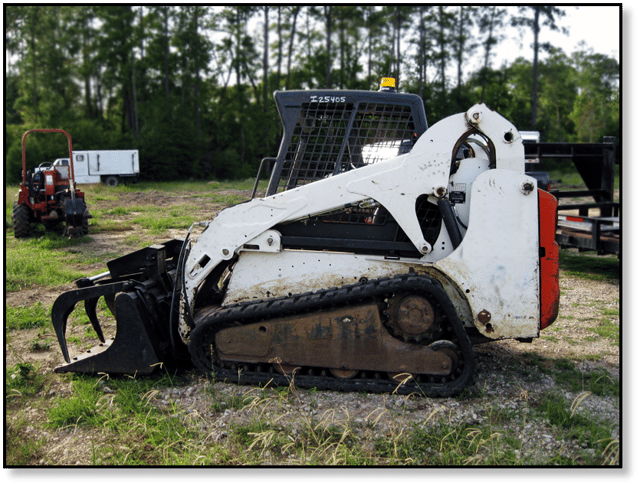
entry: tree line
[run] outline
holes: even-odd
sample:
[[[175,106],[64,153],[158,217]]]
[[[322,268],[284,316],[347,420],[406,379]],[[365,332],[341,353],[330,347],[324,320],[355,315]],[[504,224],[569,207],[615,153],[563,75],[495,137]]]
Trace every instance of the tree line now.
[[[262,158],[276,155],[282,132],[271,94],[278,89],[349,89],[376,90],[381,76],[395,77],[401,90],[422,96],[430,124],[482,101],[514,123],[521,130],[539,130],[544,141],[600,141],[604,135],[619,136],[619,64],[615,59],[585,49],[568,54],[544,41],[546,32],[557,30],[564,11],[559,7],[537,5],[516,7],[492,6],[245,6],[213,7],[201,5],[165,6],[97,5],[91,6],[15,5],[5,6],[5,144],[6,177],[8,181],[20,180],[22,132],[31,128],[63,128],[71,134],[75,149],[139,149],[143,178],[159,180],[190,178],[243,178],[253,176]],[[27,158],[30,166],[64,156],[66,140],[50,134],[30,137]],[[533,33],[534,45],[522,47],[522,56],[509,65],[494,66],[495,52],[504,47],[506,26],[515,26],[523,33]]]

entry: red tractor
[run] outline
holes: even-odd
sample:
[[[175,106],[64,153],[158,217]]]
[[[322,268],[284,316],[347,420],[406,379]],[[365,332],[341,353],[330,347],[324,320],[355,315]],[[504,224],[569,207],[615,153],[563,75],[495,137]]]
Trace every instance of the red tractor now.
[[[84,235],[88,233],[88,220],[91,216],[87,208],[83,192],[77,190],[74,177],[71,136],[65,131],[60,129],[33,129],[25,132],[22,138],[22,180],[18,196],[18,201],[14,202],[12,216],[14,227],[14,237],[19,238],[28,237],[30,233],[30,222],[42,223],[48,231],[64,221],[65,225],[64,236]],[[69,150],[69,165],[54,166],[48,163],[43,163],[32,172],[27,170],[25,144],[27,136],[32,132],[62,133],[67,137]]]

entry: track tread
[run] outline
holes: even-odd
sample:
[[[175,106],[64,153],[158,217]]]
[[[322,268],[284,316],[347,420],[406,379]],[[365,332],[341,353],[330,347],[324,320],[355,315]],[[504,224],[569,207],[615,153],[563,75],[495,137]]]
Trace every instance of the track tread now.
[[[199,311],[195,317],[195,327],[191,332],[189,348],[193,363],[198,369],[207,374],[213,374],[217,380],[227,380],[240,383],[265,385],[270,382],[275,385],[286,386],[291,383],[291,376],[255,371],[228,369],[212,365],[206,351],[218,331],[226,328],[258,322],[262,320],[318,311],[322,309],[353,304],[363,299],[377,298],[402,290],[418,290],[428,292],[435,296],[444,307],[455,337],[454,342],[460,347],[462,354],[460,364],[462,371],[454,380],[443,383],[411,382],[402,385],[390,379],[368,378],[341,379],[329,376],[296,375],[293,379],[296,386],[324,390],[351,391],[363,391],[375,393],[423,394],[432,397],[449,397],[460,393],[473,379],[475,372],[475,362],[471,342],[453,306],[439,283],[427,277],[412,274],[370,281],[363,283],[264,301],[257,301],[220,307],[210,307]]]

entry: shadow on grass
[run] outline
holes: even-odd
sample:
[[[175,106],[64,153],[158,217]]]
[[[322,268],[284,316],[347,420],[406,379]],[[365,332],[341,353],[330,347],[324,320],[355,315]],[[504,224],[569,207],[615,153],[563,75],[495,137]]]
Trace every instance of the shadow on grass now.
[[[620,260],[615,257],[598,257],[593,253],[580,254],[565,250],[560,251],[560,269],[569,275],[592,280],[599,280],[599,281],[620,279]]]

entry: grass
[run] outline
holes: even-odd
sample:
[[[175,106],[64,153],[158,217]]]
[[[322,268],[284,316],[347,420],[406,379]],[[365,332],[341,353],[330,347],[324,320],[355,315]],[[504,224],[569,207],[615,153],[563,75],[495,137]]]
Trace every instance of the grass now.
[[[45,378],[39,371],[36,365],[25,362],[21,362],[14,366],[5,368],[5,374],[6,396],[8,401],[18,397],[23,398],[29,398],[33,396],[43,389]]]
[[[172,377],[168,376],[158,379],[149,379],[113,378],[107,381],[86,377],[74,378],[72,382],[72,393],[70,397],[59,398],[48,412],[48,428],[55,429],[74,427],[97,430],[108,437],[118,437],[116,441],[106,441],[94,446],[92,452],[92,465],[145,465],[184,464],[193,459],[192,452],[195,448],[197,440],[201,438],[195,429],[185,428],[182,420],[173,413],[166,413],[151,404],[151,400],[158,391],[158,387],[166,387],[173,383]]]
[[[586,189],[586,185],[584,181],[573,165],[573,164],[568,163],[563,167],[559,167],[554,169],[548,170],[549,175],[552,181],[561,181],[563,186],[569,186],[573,188],[582,188]],[[615,165],[614,184],[614,189],[620,189],[620,165]]]
[[[592,418],[578,412],[579,405],[583,396],[579,396],[571,403],[563,396],[557,393],[550,393],[534,405],[536,412],[553,426],[559,429],[560,435],[567,440],[574,441],[580,444],[583,448],[583,454],[578,458],[559,455],[552,459],[552,463],[558,465],[577,465],[594,462],[604,457],[605,464],[615,458],[616,453],[609,448],[615,449],[617,440],[611,436],[611,430],[615,428],[615,424]]]
[[[188,229],[194,221],[193,214],[199,207],[192,205],[173,206],[169,211],[162,208],[154,207],[149,207],[140,215],[133,218],[132,222],[140,225],[145,229],[149,230],[150,234],[161,234],[165,232],[169,229]]]
[[[114,188],[100,184],[88,186],[84,190],[90,189],[90,193],[95,197],[109,198],[118,193],[144,193],[155,191],[171,194],[182,194],[187,195],[197,193],[209,193],[213,191],[238,190],[244,191],[253,189],[255,179],[250,178],[242,180],[206,181],[161,181],[157,182],[149,181],[145,181],[134,184],[126,185],[120,185]],[[259,186],[259,190],[265,190],[268,182],[263,180]]]
[[[56,398],[47,413],[46,427],[51,430],[79,429],[92,436],[99,435],[110,439],[92,443],[89,461],[91,465],[339,465],[354,466],[359,465],[516,466],[541,464],[539,450],[532,444],[527,449],[521,437],[527,423],[534,418],[550,427],[548,433],[581,445],[580,453],[568,456],[552,453],[542,464],[552,465],[616,464],[617,445],[610,435],[614,425],[581,414],[577,400],[571,403],[561,393],[530,399],[524,406],[513,409],[503,407],[499,398],[478,410],[475,420],[451,420],[435,403],[431,412],[426,410],[421,421],[400,421],[412,406],[412,398],[400,409],[384,408],[373,410],[363,421],[332,409],[317,410],[307,396],[305,404],[296,388],[251,389],[244,394],[220,395],[207,383],[201,392],[211,398],[214,417],[229,417],[226,427],[209,428],[219,420],[183,409],[170,399],[170,390],[191,383],[187,377],[168,374],[141,379],[70,376],[71,393]],[[27,400],[39,391],[35,370],[24,365],[8,371],[7,383],[23,391],[8,400]],[[10,444],[12,464],[25,464],[41,455],[41,444],[32,439],[22,444]],[[553,361],[547,371],[574,372],[568,361]],[[604,388],[599,393],[613,393],[612,389]],[[18,431],[21,427],[19,421],[12,421]],[[382,417],[388,426],[380,428]],[[461,405],[470,398],[460,398]]]
[[[605,281],[612,280],[620,280],[620,260],[614,257],[597,257],[580,254],[567,250],[560,250],[560,266],[561,270],[565,271],[568,275],[589,280]]]
[[[136,224],[141,224],[144,229],[150,230],[152,234],[157,235],[169,229],[187,229],[193,221],[186,207],[180,214],[162,216],[162,209],[154,206],[143,206],[135,208],[127,208],[119,207],[108,209],[100,209],[101,203],[110,203],[117,202],[122,194],[135,193],[143,194],[157,192],[169,195],[189,196],[195,198],[206,198],[225,206],[233,205],[245,201],[246,197],[234,192],[253,190],[254,178],[237,181],[187,181],[165,182],[144,182],[128,185],[120,185],[114,188],[100,184],[86,185],[79,187],[84,192],[88,207],[92,214],[90,234],[102,232],[122,231],[134,228],[125,222],[114,221],[110,218],[114,216],[128,216],[135,212],[142,212]],[[6,186],[5,213],[5,227],[12,236],[12,224],[11,217],[13,202],[17,200],[19,185],[14,184]],[[264,193],[267,186],[267,181],[263,180],[258,187],[259,194]],[[41,225],[34,228],[35,232],[42,235],[47,233]]]
[[[70,268],[75,264],[91,264],[95,259],[82,257],[83,253],[79,251],[74,252],[69,251],[88,244],[92,241],[90,237],[68,239],[51,232],[48,232],[39,237],[17,240],[13,238],[5,238],[5,251],[6,265],[5,269],[6,281],[6,290],[11,291],[21,290],[36,285],[53,287],[65,284],[84,276],[81,272]]]
[[[156,242],[159,235],[165,236],[169,229],[188,229],[194,221],[193,213],[199,209],[198,204],[185,204],[167,209],[150,204],[125,207],[106,207],[100,204],[116,202],[122,194],[132,192],[158,192],[189,195],[209,198],[226,205],[239,202],[243,197],[236,194],[224,194],[226,190],[251,189],[253,181],[238,182],[224,181],[211,184],[204,182],[192,182],[143,183],[112,188],[101,185],[90,185],[83,188],[92,216],[89,235],[80,238],[66,239],[56,232],[46,231],[42,225],[32,225],[32,237],[18,240],[13,237],[11,209],[19,186],[7,186],[5,222],[6,291],[18,291],[35,286],[54,287],[69,283],[85,275],[81,267],[98,262],[103,262],[118,255],[95,254],[92,245],[92,235],[140,229],[137,234],[128,236],[125,242],[140,248]],[[125,220],[115,219],[123,216]]]
[[[614,379],[603,369],[598,369],[594,371],[586,373],[576,369],[573,363],[564,357],[553,361],[553,368],[550,373],[559,384],[567,386],[569,390],[576,393],[581,392],[589,392],[599,396],[611,396],[620,398],[620,384],[619,379]]]
[[[216,392],[212,383],[200,382],[198,392],[211,400],[211,414],[202,415],[188,409],[190,401],[173,402],[171,390],[193,384],[191,376],[166,374],[144,378],[65,376],[61,379],[71,391],[57,394],[45,411],[45,419],[38,424],[27,423],[22,410],[36,406],[42,391],[51,388],[50,377],[31,364],[23,363],[6,370],[8,419],[7,465],[32,464],[43,459],[50,461],[43,441],[25,433],[25,429],[36,427],[54,434],[64,431],[82,431],[84,437],[93,437],[89,450],[76,452],[90,465],[288,465],[503,466],[615,464],[619,461],[619,445],[610,433],[616,425],[584,414],[579,409],[586,392],[602,396],[617,396],[616,384],[604,373],[581,374],[569,360],[543,360],[532,354],[525,357],[559,382],[564,390],[573,390],[579,394],[573,402],[565,398],[565,391],[532,398],[525,394],[524,405],[511,409],[503,406],[502,398],[489,399],[483,408],[475,408],[474,418],[451,419],[443,406],[435,403],[425,410],[420,420],[402,420],[421,399],[406,398],[403,407],[384,407],[371,411],[364,419],[352,417],[337,409],[319,409],[312,392],[303,397],[295,387],[250,389],[244,394]],[[547,434],[578,445],[570,455],[558,450],[543,458],[535,444],[524,445],[523,438],[527,424],[535,419]],[[479,398],[467,396],[455,399],[464,410],[464,403]],[[226,424],[212,428],[225,417]]]
[[[615,345],[619,345],[619,326],[616,324],[611,322],[609,319],[604,318],[599,320],[599,324],[597,326],[590,328],[592,331],[606,339],[611,340]]]
[[[5,307],[6,327],[6,331],[40,328],[50,325],[50,309],[45,309],[41,302],[39,302],[32,306],[13,307],[9,306]]]
[[[531,352],[525,352],[522,356],[523,365],[530,370],[535,368],[539,373],[549,375],[559,384],[568,390],[575,393],[585,392],[589,392],[599,396],[620,397],[620,381],[611,377],[604,369],[599,369],[589,372],[584,372],[576,368],[572,360],[565,358],[548,359]]]
[[[376,448],[379,454],[390,459],[391,464],[398,465],[444,466],[495,465],[509,466],[522,464],[517,455],[520,445],[519,441],[513,433],[502,429],[493,422],[486,425],[464,424],[454,424],[441,421],[428,428],[413,428],[398,436],[393,440],[382,439],[377,441]],[[488,415],[484,418],[492,419]]]

